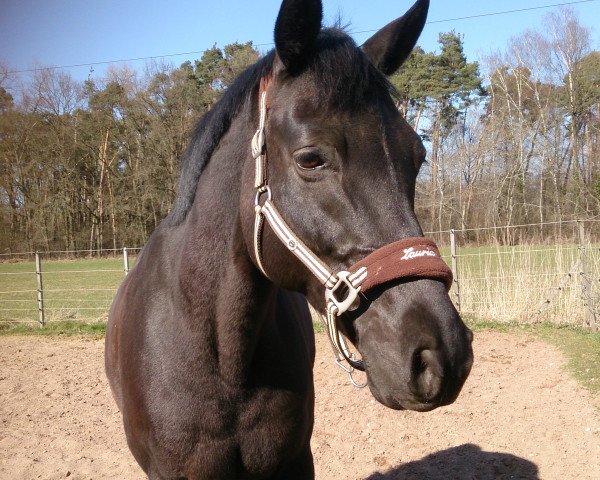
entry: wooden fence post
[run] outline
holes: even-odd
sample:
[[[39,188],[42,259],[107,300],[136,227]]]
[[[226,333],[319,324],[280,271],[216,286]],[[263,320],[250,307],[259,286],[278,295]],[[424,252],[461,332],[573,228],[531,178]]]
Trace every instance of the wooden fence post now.
[[[451,268],[453,276],[453,281],[452,288],[456,307],[459,312],[461,312],[460,291],[459,282],[459,277],[457,265],[457,255],[456,238],[455,231],[453,228],[450,232],[451,260]]]
[[[123,252],[124,270],[126,276],[129,272],[129,261],[128,250],[126,246],[124,249],[123,247]]]
[[[585,225],[583,221],[578,221],[579,241],[579,249],[581,272],[580,272],[583,303],[585,311],[585,322],[594,332],[598,330],[596,319],[592,289],[592,284],[590,275],[585,234]]]
[[[39,322],[41,327],[45,327],[44,295],[43,297],[43,285],[42,276],[41,259],[40,255],[37,251],[35,254],[35,264],[37,280],[37,292],[38,314]]]

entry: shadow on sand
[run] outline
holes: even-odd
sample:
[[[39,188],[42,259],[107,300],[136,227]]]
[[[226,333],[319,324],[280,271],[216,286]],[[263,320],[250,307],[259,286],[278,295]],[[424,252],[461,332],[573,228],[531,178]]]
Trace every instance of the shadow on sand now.
[[[434,453],[420,460],[407,463],[391,469],[385,473],[374,473],[365,480],[502,480],[506,479],[525,480],[539,480],[537,465],[525,459],[510,454],[482,451],[477,445],[467,444]]]

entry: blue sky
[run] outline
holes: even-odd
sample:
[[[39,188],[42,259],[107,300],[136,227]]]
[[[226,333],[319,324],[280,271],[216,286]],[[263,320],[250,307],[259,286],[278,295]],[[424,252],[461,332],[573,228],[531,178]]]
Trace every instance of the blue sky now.
[[[155,0],[0,0],[0,61],[14,70],[22,70],[37,66],[66,65],[172,54],[181,52],[202,51],[214,45],[221,46],[237,41],[243,42],[252,40],[262,52],[272,48],[272,31],[281,0],[159,1]],[[505,47],[509,38],[529,28],[541,30],[543,17],[553,9],[544,9],[473,19],[438,21],[480,14],[566,3],[571,0],[507,0],[485,1],[463,0],[432,0],[429,19],[419,43],[427,51],[436,49],[438,34],[453,29],[464,35],[465,49],[469,60],[477,60],[483,55]],[[403,13],[412,5],[412,0],[324,0],[325,23],[330,23],[340,14],[353,32],[377,29]],[[600,37],[595,25],[600,25],[600,0],[593,0],[571,6],[585,26],[592,28],[593,47],[600,50]],[[90,66],[64,69],[79,80],[87,78]],[[185,56],[169,57],[169,61],[177,65],[188,59],[200,58],[200,53]],[[352,34],[359,44],[366,40],[371,32]],[[136,69],[143,70],[145,61],[129,62]],[[102,74],[106,66],[93,66],[95,76]]]

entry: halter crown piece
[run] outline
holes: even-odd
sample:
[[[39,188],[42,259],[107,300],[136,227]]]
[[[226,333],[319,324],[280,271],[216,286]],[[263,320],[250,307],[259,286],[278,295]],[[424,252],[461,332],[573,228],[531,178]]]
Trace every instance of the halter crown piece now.
[[[308,269],[325,288],[326,316],[322,316],[336,359],[336,363],[348,373],[351,383],[358,387],[363,387],[367,384],[358,384],[352,377],[354,370],[365,371],[364,361],[355,359],[354,354],[350,352],[344,339],[337,328],[337,318],[346,312],[357,308],[360,303],[360,294],[383,284],[394,280],[427,278],[443,281],[448,290],[452,283],[452,272],[442,259],[437,247],[432,240],[422,237],[408,238],[383,246],[349,268],[335,273],[308,248],[293,232],[284,220],[273,203],[272,193],[268,183],[267,157],[265,151],[265,127],[267,112],[267,89],[271,78],[262,78],[259,92],[260,114],[259,127],[252,140],[252,154],[255,160],[255,203],[254,252],[258,267],[267,278],[262,258],[262,233],[265,219],[279,239]]]

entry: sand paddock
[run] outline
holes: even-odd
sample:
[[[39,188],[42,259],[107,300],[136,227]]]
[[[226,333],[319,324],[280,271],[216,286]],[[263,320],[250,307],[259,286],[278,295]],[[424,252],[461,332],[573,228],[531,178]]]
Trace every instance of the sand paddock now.
[[[425,414],[391,411],[375,402],[367,389],[358,390],[349,385],[344,375],[332,362],[332,355],[325,335],[317,334],[316,387],[316,421],[312,443],[318,480],[365,479],[373,480],[410,479],[494,479],[600,479],[600,401],[576,383],[565,370],[565,359],[557,349],[530,337],[489,331],[476,333],[474,368],[457,402],[451,406]],[[111,397],[103,370],[103,340],[84,338],[0,337],[0,479],[141,479],[145,477],[130,454],[122,431],[120,415]]]

